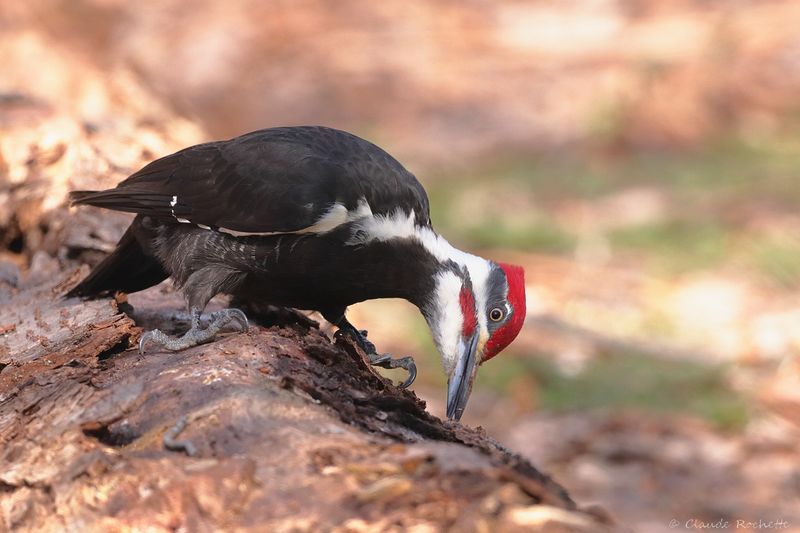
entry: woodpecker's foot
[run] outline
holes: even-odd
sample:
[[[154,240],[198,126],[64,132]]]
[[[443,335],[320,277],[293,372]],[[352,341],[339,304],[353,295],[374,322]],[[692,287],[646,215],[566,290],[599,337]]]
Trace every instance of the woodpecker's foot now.
[[[181,337],[172,337],[157,329],[146,332],[141,336],[139,343],[139,353],[144,354],[147,343],[155,344],[169,351],[178,351],[212,341],[221,330],[232,323],[238,331],[247,331],[248,322],[244,313],[237,309],[225,309],[214,312],[209,315],[210,322],[203,328],[200,324],[200,313],[196,310],[192,310],[191,328]]]
[[[410,386],[415,380],[417,373],[416,365],[412,357],[408,356],[395,359],[391,357],[391,354],[379,354],[376,349],[375,345],[367,339],[367,330],[358,330],[348,322],[335,333],[336,337],[346,334],[350,335],[362,349],[368,357],[371,365],[388,369],[403,368],[408,372],[409,376],[399,387],[406,388]]]
[[[341,328],[333,335],[338,338],[345,334],[350,336],[367,355],[373,354],[377,354],[377,350],[374,344],[367,339],[368,331],[366,330],[358,330],[353,326],[348,323],[347,326],[339,327]]]
[[[407,388],[413,383],[416,377],[417,373],[415,362],[411,356],[407,356],[395,359],[389,354],[380,354],[374,353],[368,355],[371,365],[388,369],[401,368],[405,369],[409,373],[408,377],[403,383],[398,386],[401,388]]]

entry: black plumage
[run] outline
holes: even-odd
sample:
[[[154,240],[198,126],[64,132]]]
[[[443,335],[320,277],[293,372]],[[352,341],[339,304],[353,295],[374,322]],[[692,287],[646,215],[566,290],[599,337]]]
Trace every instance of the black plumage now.
[[[138,214],[113,253],[68,295],[88,297],[117,291],[134,292],[158,283],[169,275],[184,290],[189,308],[202,310],[217,292],[254,298],[277,305],[321,311],[327,319],[339,324],[348,305],[371,298],[402,297],[422,307],[438,264],[416,239],[390,243],[375,241],[365,246],[348,245],[355,221],[345,220],[326,231],[308,231],[338,204],[353,214],[365,200],[373,215],[389,215],[399,209],[406,213],[414,212],[417,226],[430,226],[429,204],[425,191],[413,175],[382,149],[349,133],[322,127],[290,127],[261,130],[229,140],[196,145],[152,162],[113,188],[105,191],[78,191],[71,194],[72,202]]]
[[[293,232],[313,225],[337,201],[349,210],[356,209],[359,198],[365,198],[374,214],[387,214],[398,208],[415,211],[419,225],[430,225],[429,204],[425,190],[412,174],[381,148],[349,133],[325,127],[306,126],[263,129],[229,140],[206,143],[184,149],[150,163],[112,189],[104,191],[77,191],[70,194],[74,204],[86,204],[145,215],[169,222],[179,218],[210,227],[221,227],[240,232]],[[178,201],[171,206],[174,196]]]

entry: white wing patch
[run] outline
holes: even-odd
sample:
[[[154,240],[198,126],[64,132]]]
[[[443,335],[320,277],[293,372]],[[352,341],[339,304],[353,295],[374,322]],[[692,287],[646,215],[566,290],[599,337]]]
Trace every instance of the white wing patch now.
[[[354,210],[349,210],[341,203],[335,203],[324,213],[317,220],[314,224],[308,227],[293,231],[261,232],[244,232],[222,227],[216,228],[216,230],[234,236],[265,236],[295,234],[324,234],[344,224],[372,216],[372,211],[366,199],[362,197]],[[170,204],[173,208],[173,215],[180,223],[193,223],[189,220],[177,217],[174,213],[174,207],[177,203],[177,196],[173,196]],[[201,229],[212,229],[208,226],[197,224]],[[313,209],[313,203],[306,206]]]
[[[342,224],[346,223],[350,214],[348,210],[343,204],[335,203],[311,226],[294,231],[284,232],[243,232],[221,227],[217,229],[221,232],[236,236],[265,236],[283,234],[306,234],[311,233],[318,234],[322,234],[330,231]]]

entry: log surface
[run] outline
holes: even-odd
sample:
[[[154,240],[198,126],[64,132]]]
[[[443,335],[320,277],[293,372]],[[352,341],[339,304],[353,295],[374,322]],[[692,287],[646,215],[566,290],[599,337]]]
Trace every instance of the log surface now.
[[[364,531],[403,530],[413,526],[462,530],[533,530],[596,531],[611,528],[598,513],[580,511],[564,490],[524,459],[503,448],[481,431],[433,418],[413,392],[400,389],[373,371],[360,351],[347,340],[332,341],[309,323],[251,327],[247,333],[225,335],[215,342],[176,353],[149,352],[142,356],[133,348],[143,326],[180,330],[180,297],[161,286],[132,297],[135,307],[109,299],[86,302],[58,297],[81,275],[76,271],[40,287],[22,289],[6,286],[0,297],[0,527],[18,530],[104,531],[125,528],[163,530]]]

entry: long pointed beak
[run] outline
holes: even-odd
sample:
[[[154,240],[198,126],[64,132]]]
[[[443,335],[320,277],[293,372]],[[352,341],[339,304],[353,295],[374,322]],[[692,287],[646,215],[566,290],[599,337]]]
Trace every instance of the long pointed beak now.
[[[477,360],[478,334],[474,333],[461,347],[456,364],[455,370],[448,383],[447,406],[447,418],[459,421],[465,409],[470,395],[478,367]]]

